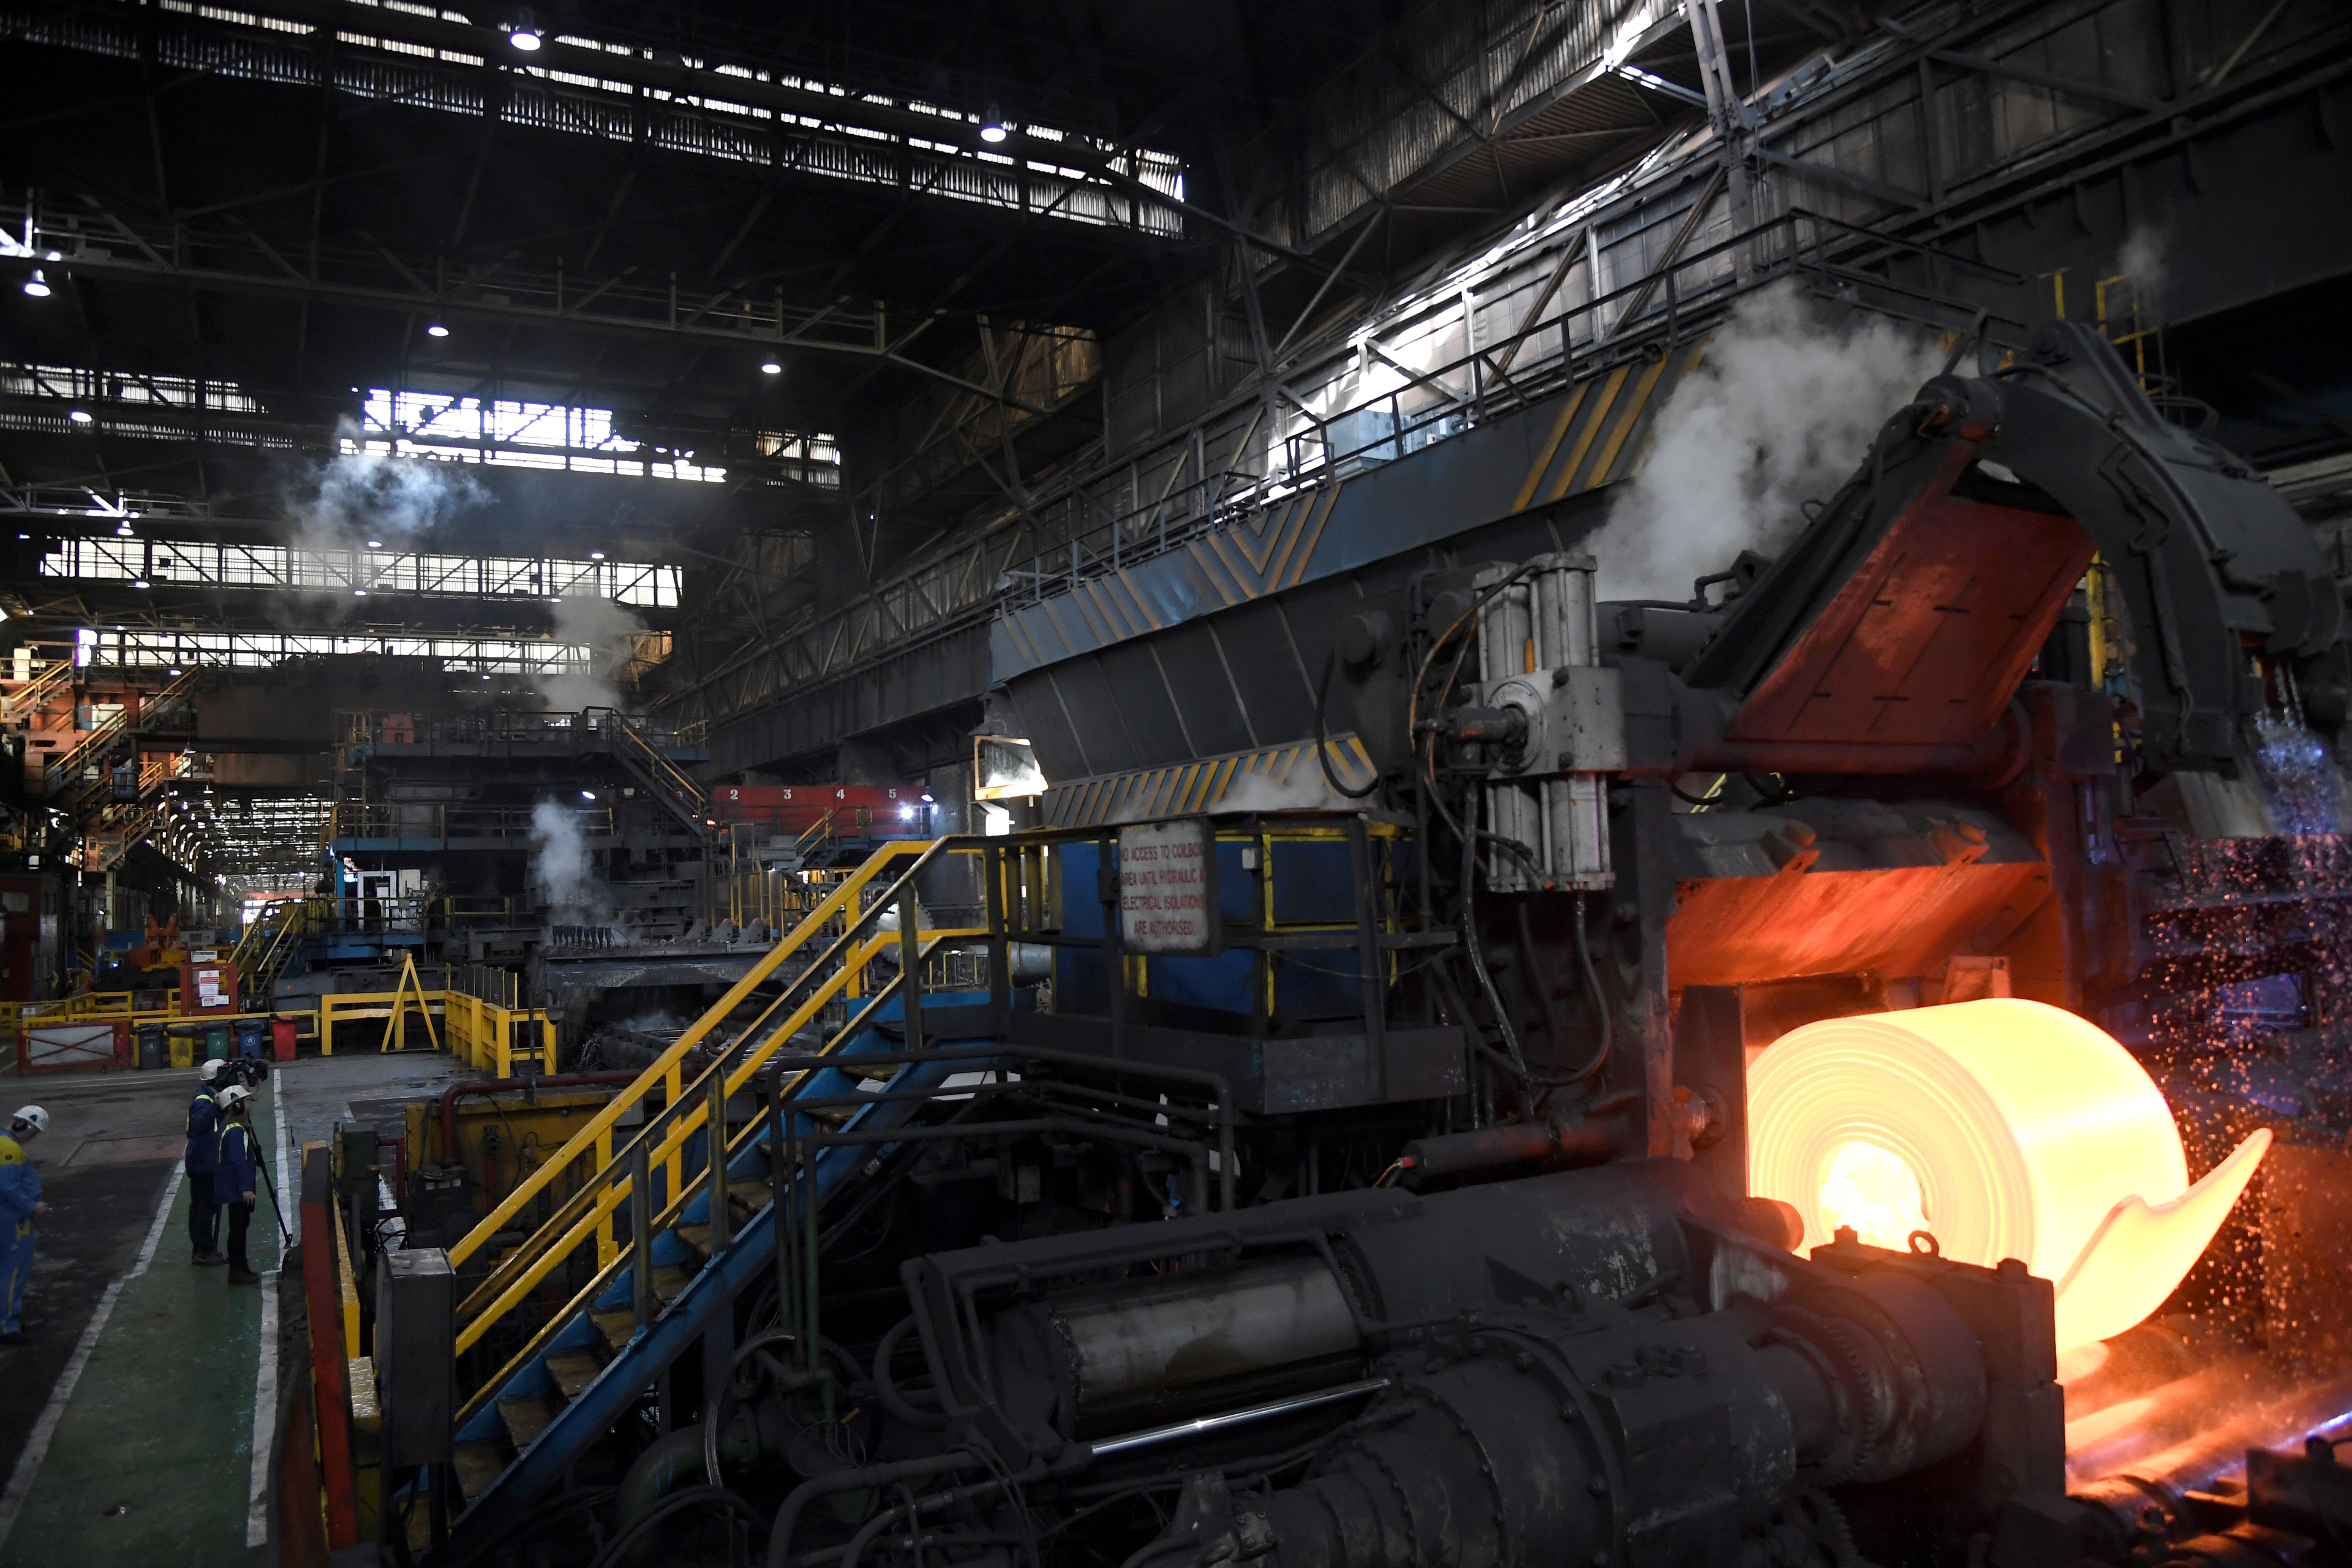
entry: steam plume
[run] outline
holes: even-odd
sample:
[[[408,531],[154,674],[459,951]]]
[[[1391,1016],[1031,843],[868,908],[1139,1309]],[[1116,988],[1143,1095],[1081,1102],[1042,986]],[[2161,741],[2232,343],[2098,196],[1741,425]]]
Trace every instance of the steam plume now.
[[[621,708],[625,698],[617,675],[630,654],[628,636],[643,627],[635,614],[614,600],[589,597],[565,597],[555,605],[553,637],[558,643],[589,647],[590,665],[586,670],[533,677],[533,684],[552,711],[574,711],[592,707]]]
[[[455,520],[461,512],[489,503],[490,493],[464,466],[427,459],[362,453],[339,455],[309,473],[301,489],[289,500],[298,547],[327,551],[357,548],[369,539],[383,540],[388,545],[415,544],[420,535]],[[347,423],[338,428],[340,437],[353,438],[357,430]]]
[[[323,555],[354,554],[362,569],[353,587],[372,586],[364,566],[366,542],[380,540],[388,553],[420,548],[432,531],[493,500],[487,489],[461,466],[427,459],[362,453],[341,455],[308,470],[287,500],[290,545],[297,550]],[[355,607],[350,599],[326,599],[329,608],[348,611]],[[347,421],[339,427],[339,437],[354,439],[357,429]]]
[[[1727,567],[1743,548],[1773,554],[1802,528],[1801,501],[1832,495],[1862,460],[1878,426],[1942,367],[1936,345],[1914,341],[1884,319],[1862,315],[1842,328],[1831,328],[1794,290],[1774,288],[1751,298],[1712,339],[1699,365],[1678,384],[1658,420],[1640,471],[1586,546],[1597,556],[1603,596],[1685,599],[1695,577]]]
[[[2168,237],[2160,229],[2146,225],[2134,226],[2117,253],[2116,270],[2131,287],[2131,293],[2125,305],[2136,304],[2142,318],[2150,324],[2162,319],[2161,302],[2168,268]],[[2111,313],[2116,303],[2110,302]]]
[[[552,799],[541,799],[533,808],[530,838],[531,845],[531,878],[550,905],[551,923],[562,925],[602,925],[609,922],[612,911],[601,883],[594,875],[586,837],[576,814]]]

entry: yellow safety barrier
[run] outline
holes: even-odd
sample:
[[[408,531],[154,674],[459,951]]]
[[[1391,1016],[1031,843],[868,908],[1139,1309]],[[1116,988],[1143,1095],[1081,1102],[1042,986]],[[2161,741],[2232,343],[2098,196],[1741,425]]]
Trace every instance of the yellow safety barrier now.
[[[545,1008],[506,1008],[457,991],[409,988],[405,991],[332,994],[320,997],[319,1033],[322,1055],[331,1056],[336,1025],[362,1020],[392,1020],[404,994],[404,1012],[413,1013],[422,1000],[427,1020],[439,1019],[450,1055],[470,1068],[493,1070],[499,1078],[511,1077],[516,1063],[536,1062],[541,1072],[556,1071],[556,1026]],[[519,1045],[515,1035],[520,1028],[524,1037]]]
[[[544,1008],[507,1008],[453,989],[443,994],[447,1047],[452,1056],[476,1068],[492,1070],[499,1078],[512,1077],[513,1060],[538,1058],[541,1071],[552,1073],[556,1067],[556,1026]],[[520,1027],[525,1041],[518,1051],[515,1036]]]

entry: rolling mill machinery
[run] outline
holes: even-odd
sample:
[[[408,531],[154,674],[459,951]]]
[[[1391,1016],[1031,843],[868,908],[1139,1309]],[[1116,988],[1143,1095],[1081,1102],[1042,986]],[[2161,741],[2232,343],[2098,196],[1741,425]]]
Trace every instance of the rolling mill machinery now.
[[[2096,335],[2063,326],[2000,372],[1931,379],[1777,556],[1701,563],[1689,601],[1601,601],[1583,514],[1543,510],[1275,594],[1281,649],[1255,678],[1302,686],[1293,794],[1250,793],[1229,759],[1215,790],[990,842],[982,879],[993,978],[867,1036],[868,1068],[779,1057],[761,1080],[769,1141],[718,1163],[742,1200],[715,1245],[772,1247],[706,1321],[704,1354],[635,1368],[642,1398],[569,1470],[455,1531],[446,1560],[1338,1568],[2341,1563],[2351,1521],[2327,1423],[2351,1404],[2322,1247],[2352,1095],[2334,1089],[2332,912],[2347,882],[2334,757],[2352,695],[2342,600],[2312,534],[2254,473],[2166,416]],[[2092,1415],[2111,1444],[2160,1387],[2257,1352],[2281,1382],[2227,1429],[2168,1428],[2110,1465],[2087,1463]],[[1033,660],[1002,694],[1057,782],[1086,769],[1057,736],[1119,667],[1110,658]],[[1188,737],[1210,733],[1179,675],[1187,623],[1150,647]]]

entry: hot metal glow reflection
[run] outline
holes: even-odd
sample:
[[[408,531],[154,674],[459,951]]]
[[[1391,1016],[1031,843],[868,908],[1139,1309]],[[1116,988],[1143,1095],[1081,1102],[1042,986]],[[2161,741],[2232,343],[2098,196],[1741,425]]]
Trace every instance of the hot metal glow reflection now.
[[[2143,1068],[2111,1037],[2071,1013],[2022,999],[1991,999],[1808,1024],[1764,1050],[1749,1071],[1751,1190],[1794,1205],[1806,1220],[1805,1247],[1827,1242],[1837,1224],[1850,1224],[1880,1245],[1903,1246],[1914,1209],[1948,1258],[1986,1266],[2013,1256],[2056,1286],[2057,1347],[2062,1351],[2119,1334],[2154,1312],[2206,1248],[2268,1148],[2270,1132],[2258,1130],[2194,1187],[2170,1108]]]

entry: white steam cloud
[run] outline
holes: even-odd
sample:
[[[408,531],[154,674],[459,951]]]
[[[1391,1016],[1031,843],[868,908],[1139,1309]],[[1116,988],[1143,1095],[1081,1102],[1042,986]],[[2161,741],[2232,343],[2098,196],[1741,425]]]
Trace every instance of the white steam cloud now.
[[[625,701],[619,675],[631,655],[630,635],[643,628],[637,615],[615,601],[594,597],[565,597],[555,605],[553,637],[559,643],[590,647],[590,665],[585,670],[532,677],[533,685],[552,711],[576,711],[593,707],[620,709]]]
[[[494,499],[475,477],[457,465],[426,459],[363,454],[344,454],[309,469],[287,500],[290,545],[296,550],[331,557],[349,553],[356,569],[351,586],[364,590],[375,586],[366,563],[376,552],[366,550],[369,541],[381,542],[383,556],[419,547],[429,532]],[[357,608],[357,597],[328,597],[321,604],[332,616],[349,613]],[[339,438],[352,439],[357,429],[347,421],[339,427]]]
[[[462,466],[427,459],[361,453],[341,455],[311,471],[301,493],[291,499],[297,545],[312,550],[341,550],[360,547],[372,538],[395,549],[492,500],[487,489]],[[357,430],[347,422],[339,427],[339,438],[352,439]]]
[[[2130,294],[2124,301],[2109,300],[2110,318],[2118,313],[2118,307],[2126,310],[2136,307],[2144,325],[2152,325],[2162,321],[2162,301],[2168,264],[2168,238],[2161,229],[2144,224],[2131,229],[2117,254],[2116,268],[2130,287]]]
[[[1864,458],[1879,426],[1941,369],[1942,356],[1935,343],[1916,342],[1883,318],[1862,315],[1835,329],[1793,290],[1775,288],[1754,296],[1715,334],[1699,366],[1682,380],[1658,418],[1638,473],[1585,545],[1598,559],[1601,593],[1607,598],[1685,599],[1696,577],[1727,569],[1743,548],[1774,554],[1803,527],[1802,501],[1830,497]]]
[[[590,849],[578,815],[552,799],[541,799],[533,808],[530,836],[531,847],[530,876],[550,906],[551,923],[562,925],[604,925],[611,921],[612,910],[602,883],[594,875]]]

